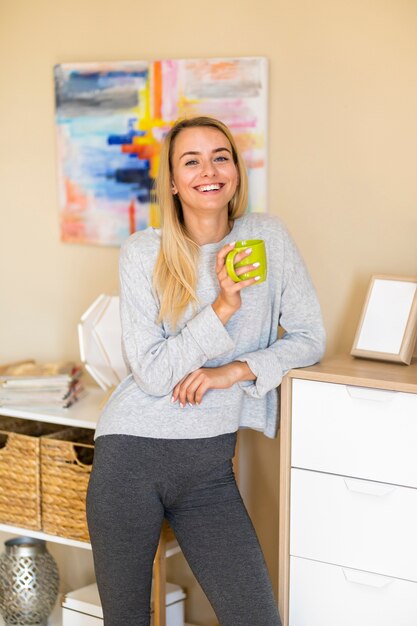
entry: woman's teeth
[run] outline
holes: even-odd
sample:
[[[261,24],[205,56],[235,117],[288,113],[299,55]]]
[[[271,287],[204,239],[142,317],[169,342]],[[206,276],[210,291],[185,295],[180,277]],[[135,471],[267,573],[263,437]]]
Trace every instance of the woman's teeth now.
[[[209,184],[211,185],[206,185],[197,187],[198,190],[203,192],[206,191],[218,190],[222,187],[221,186],[220,184]]]

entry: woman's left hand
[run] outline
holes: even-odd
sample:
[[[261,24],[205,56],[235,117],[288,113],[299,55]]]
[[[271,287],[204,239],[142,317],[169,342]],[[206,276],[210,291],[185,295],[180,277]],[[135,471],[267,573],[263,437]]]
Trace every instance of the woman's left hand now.
[[[189,374],[177,384],[174,388],[172,396],[172,402],[179,401],[182,408],[188,403],[191,405],[199,404],[207,390],[212,389],[225,389],[230,387],[237,382],[241,380],[254,380],[255,377],[246,362],[235,361],[222,366],[211,368],[200,368]]]

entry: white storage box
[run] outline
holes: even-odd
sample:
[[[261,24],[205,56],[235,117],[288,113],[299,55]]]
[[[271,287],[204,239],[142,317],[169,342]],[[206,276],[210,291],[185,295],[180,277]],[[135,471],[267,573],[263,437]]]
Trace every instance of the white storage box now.
[[[103,626],[103,614],[96,583],[71,592],[64,596],[62,604],[63,610],[63,626]],[[185,594],[183,590],[180,586],[167,582],[166,585],[166,622],[167,626],[184,626],[184,604]]]

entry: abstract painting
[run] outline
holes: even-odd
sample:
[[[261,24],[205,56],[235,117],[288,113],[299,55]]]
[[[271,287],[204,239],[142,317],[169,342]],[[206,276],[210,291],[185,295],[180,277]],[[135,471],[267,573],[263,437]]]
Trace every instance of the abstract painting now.
[[[248,171],[250,195],[248,210],[260,212],[267,210],[266,177],[267,143],[267,59],[262,57],[141,61],[124,62],[61,64],[54,66],[61,240],[65,242],[118,246],[134,231],[158,225],[158,211],[154,201],[153,187],[158,168],[160,147],[164,137],[177,119],[197,115],[209,115],[220,119],[229,126],[244,157]]]

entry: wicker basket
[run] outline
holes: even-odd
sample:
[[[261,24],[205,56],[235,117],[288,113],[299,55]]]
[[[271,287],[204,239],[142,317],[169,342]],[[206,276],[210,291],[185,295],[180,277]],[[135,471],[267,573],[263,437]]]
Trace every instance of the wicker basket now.
[[[94,434],[92,430],[79,428],[69,428],[41,439],[41,483],[42,505],[42,528],[44,532],[72,539],[83,541],[89,541],[89,537],[86,520],[86,493],[92,467],[94,448],[93,440]]]
[[[0,522],[20,527],[37,530],[41,529],[40,474],[40,440],[41,436],[61,430],[62,426],[29,420],[0,416]]]

